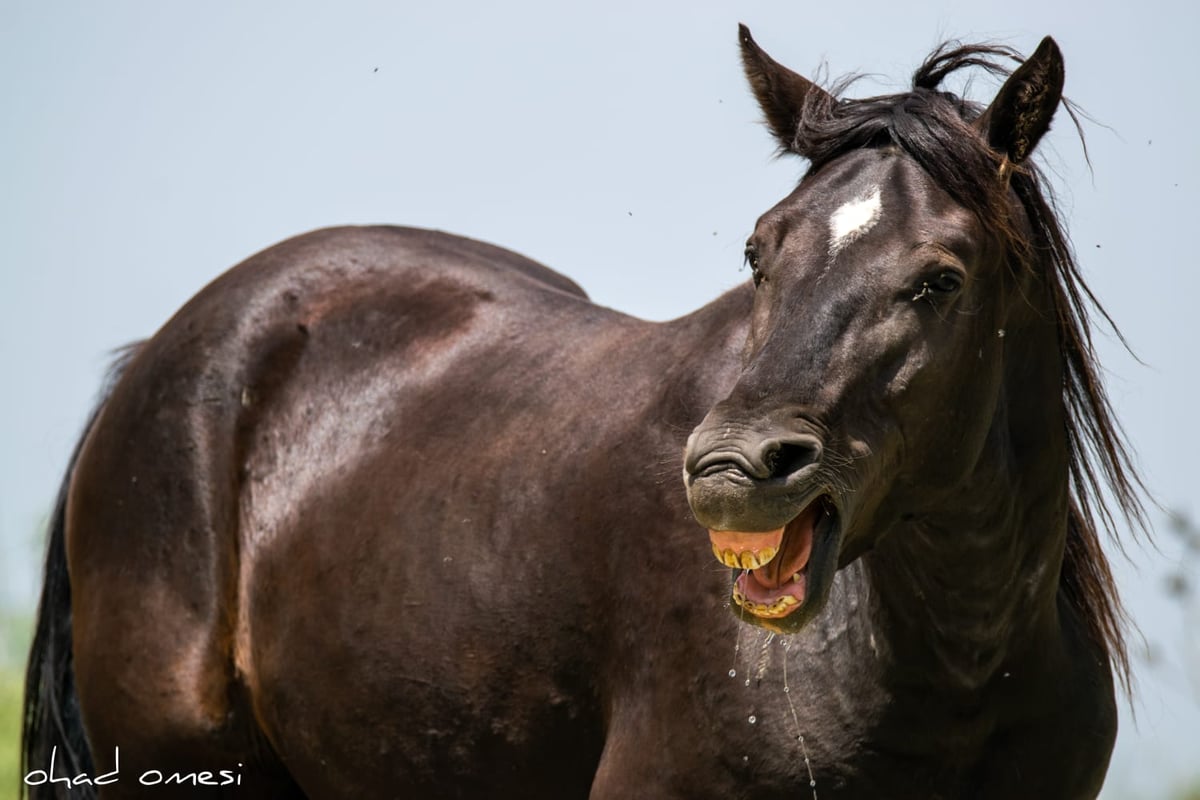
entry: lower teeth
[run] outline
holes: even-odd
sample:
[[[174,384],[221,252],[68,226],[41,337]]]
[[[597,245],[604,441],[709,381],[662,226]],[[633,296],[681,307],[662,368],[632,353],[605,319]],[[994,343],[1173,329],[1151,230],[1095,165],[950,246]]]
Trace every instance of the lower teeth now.
[[[791,607],[799,604],[799,600],[789,595],[781,597],[769,605],[756,603],[747,599],[739,592],[735,590],[733,594],[733,598],[736,604],[752,613],[760,615],[777,615]]]

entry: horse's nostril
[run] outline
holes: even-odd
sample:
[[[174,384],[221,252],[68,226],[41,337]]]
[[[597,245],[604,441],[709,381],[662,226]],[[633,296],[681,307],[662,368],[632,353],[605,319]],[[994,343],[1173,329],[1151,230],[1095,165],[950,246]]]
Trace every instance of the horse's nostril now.
[[[821,454],[821,446],[816,440],[809,442],[774,442],[768,451],[764,453],[763,461],[772,478],[781,478],[792,474],[818,461]]]

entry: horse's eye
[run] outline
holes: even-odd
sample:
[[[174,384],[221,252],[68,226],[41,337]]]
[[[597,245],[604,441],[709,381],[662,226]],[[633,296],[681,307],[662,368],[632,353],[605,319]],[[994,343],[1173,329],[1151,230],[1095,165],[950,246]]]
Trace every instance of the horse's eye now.
[[[946,297],[958,291],[963,286],[963,276],[955,270],[944,270],[923,280],[916,288],[916,293],[913,298],[915,300],[927,297]]]
[[[963,286],[963,280],[961,275],[955,271],[947,270],[938,274],[928,285],[932,291],[943,294],[949,294],[957,291]]]
[[[755,287],[758,287],[762,282],[764,278],[763,274],[759,266],[759,258],[756,249],[751,245],[748,244],[744,252],[745,263],[750,266]]]

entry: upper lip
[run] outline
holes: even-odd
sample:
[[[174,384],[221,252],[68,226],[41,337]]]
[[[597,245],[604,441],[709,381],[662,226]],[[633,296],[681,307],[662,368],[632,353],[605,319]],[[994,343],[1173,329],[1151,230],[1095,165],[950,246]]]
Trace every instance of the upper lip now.
[[[755,480],[750,476],[751,467],[745,457],[739,452],[732,450],[727,453],[711,453],[702,458],[695,466],[694,472],[689,473],[689,481],[725,472],[735,473],[727,477],[737,480],[739,476],[745,480]]]
[[[744,474],[746,478],[762,480],[765,476],[755,476],[756,470],[744,453],[737,447],[722,448],[711,449],[689,466],[689,479],[694,479],[725,471],[739,471]]]
[[[760,490],[777,491],[781,489],[790,491],[800,484],[810,483],[814,474],[820,471],[821,463],[809,464],[796,471],[782,476],[761,478],[754,475],[744,456],[732,452],[711,458],[706,455],[687,476],[688,485],[692,485],[702,479],[722,475],[725,479]]]

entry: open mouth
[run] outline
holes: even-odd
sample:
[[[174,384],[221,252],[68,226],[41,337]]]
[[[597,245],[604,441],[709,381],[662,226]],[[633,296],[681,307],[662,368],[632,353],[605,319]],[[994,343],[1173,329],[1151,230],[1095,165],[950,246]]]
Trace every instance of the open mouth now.
[[[715,557],[724,565],[742,570],[735,579],[732,592],[733,602],[751,615],[766,619],[779,619],[794,613],[803,606],[807,597],[809,567],[814,545],[828,527],[833,525],[836,512],[831,499],[826,495],[821,495],[808,504],[801,512],[783,527],[767,532],[709,531]]]

